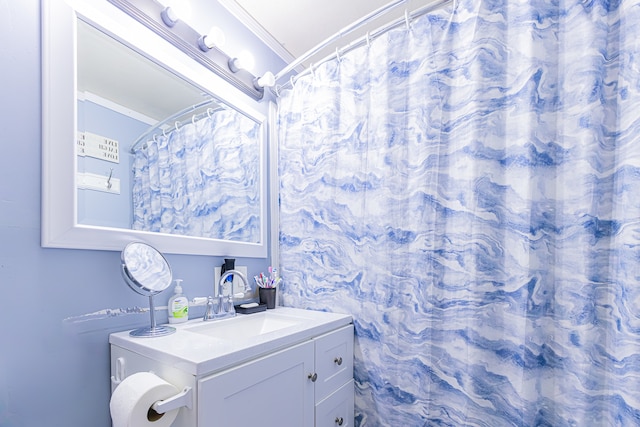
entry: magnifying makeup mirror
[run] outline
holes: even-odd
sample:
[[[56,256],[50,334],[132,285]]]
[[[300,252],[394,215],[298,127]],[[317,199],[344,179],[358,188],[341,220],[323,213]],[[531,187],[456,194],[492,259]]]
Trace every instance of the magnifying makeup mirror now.
[[[131,331],[130,335],[136,337],[155,337],[167,335],[175,332],[175,328],[156,325],[153,296],[168,288],[172,282],[172,271],[165,257],[157,250],[148,244],[140,242],[130,242],[121,253],[122,273],[125,281],[133,291],[149,298],[150,314],[151,325]]]

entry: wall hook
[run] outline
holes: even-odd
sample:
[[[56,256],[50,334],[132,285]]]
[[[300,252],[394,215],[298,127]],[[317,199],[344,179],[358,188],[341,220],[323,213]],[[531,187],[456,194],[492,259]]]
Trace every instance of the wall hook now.
[[[113,173],[113,168],[110,168],[110,172],[106,183],[106,187],[109,189],[111,189],[113,184],[112,183],[111,181]]]

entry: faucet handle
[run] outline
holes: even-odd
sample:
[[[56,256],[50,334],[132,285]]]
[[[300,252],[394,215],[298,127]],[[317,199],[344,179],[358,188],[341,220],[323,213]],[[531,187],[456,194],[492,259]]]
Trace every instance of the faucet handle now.
[[[220,296],[220,310],[221,314],[230,315],[234,316],[235,314],[235,310],[232,297],[230,295],[228,296]]]
[[[228,303],[228,310],[227,310],[231,317],[236,315],[236,311],[234,306],[234,302],[232,297],[233,296],[229,295],[227,303]]]
[[[214,306],[214,301],[213,297],[209,296],[207,299],[206,308],[205,313],[203,319],[204,321],[213,320],[215,317],[217,311],[218,311]]]

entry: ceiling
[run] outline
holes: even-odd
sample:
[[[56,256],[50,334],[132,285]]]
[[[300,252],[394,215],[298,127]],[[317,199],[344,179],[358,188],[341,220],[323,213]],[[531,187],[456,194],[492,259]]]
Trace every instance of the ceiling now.
[[[344,35],[324,49],[315,57],[316,61],[333,52],[338,48],[342,48],[352,41],[365,36],[368,31],[375,31],[391,21],[402,18],[406,9],[410,12],[433,2],[433,0],[267,0],[219,0],[221,4],[233,12],[243,23],[256,32],[264,31],[263,39],[276,53],[280,48],[280,56],[288,63],[301,56],[314,47],[370,13],[390,3],[400,3],[397,7],[350,34]]]
[[[376,9],[387,4],[391,0],[273,0],[269,1],[261,0],[233,0],[241,7],[285,48],[294,58],[303,54],[312,47],[336,33],[343,28]]]

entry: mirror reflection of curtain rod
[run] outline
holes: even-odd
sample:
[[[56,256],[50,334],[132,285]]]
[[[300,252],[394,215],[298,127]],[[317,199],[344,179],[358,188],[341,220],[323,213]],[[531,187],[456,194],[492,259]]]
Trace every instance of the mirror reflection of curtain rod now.
[[[147,141],[150,136],[167,124],[181,117],[199,110],[202,108],[215,103],[215,99],[210,99],[186,108],[172,115],[152,126],[139,137],[135,141],[130,148],[130,152],[133,154],[139,144]],[[217,111],[223,108],[219,106],[212,111]],[[205,113],[210,113],[211,108],[208,108]]]

